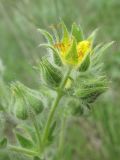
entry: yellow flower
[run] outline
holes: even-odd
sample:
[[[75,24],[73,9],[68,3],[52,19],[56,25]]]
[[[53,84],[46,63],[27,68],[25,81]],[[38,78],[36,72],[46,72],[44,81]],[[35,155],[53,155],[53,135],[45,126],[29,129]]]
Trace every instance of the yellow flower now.
[[[69,50],[71,49],[73,42],[73,40],[69,39],[71,40],[66,41],[68,42],[62,43],[56,43],[54,46],[54,47],[59,49],[60,55],[63,62],[64,63],[70,64],[73,65],[79,65],[82,61],[88,52],[89,53],[91,50],[91,45],[90,41],[86,40],[78,42],[75,46],[75,49],[77,53],[76,57],[77,61],[77,63],[73,57],[70,58],[72,59],[67,59],[66,57],[68,53],[69,55]]]
[[[82,41],[77,44],[77,49],[78,57],[79,61],[78,59],[79,63],[80,63],[86,55],[88,53],[91,51],[91,45],[90,41],[85,40],[83,41]]]

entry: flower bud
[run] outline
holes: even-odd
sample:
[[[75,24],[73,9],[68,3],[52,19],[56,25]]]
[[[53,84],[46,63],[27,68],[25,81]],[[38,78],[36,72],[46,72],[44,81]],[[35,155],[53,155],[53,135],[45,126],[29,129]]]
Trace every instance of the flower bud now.
[[[15,113],[17,118],[22,120],[26,120],[28,117],[27,108],[25,102],[24,103],[23,99],[20,98],[16,100],[15,107]]]
[[[70,77],[69,77],[65,85],[65,89],[70,89],[72,85],[73,79]]]
[[[32,108],[36,114],[36,115],[42,112],[44,108],[43,102],[39,99],[35,97],[31,96],[28,98],[28,101],[30,105],[31,108],[32,106]]]
[[[76,92],[75,90],[75,95],[81,99],[82,100],[86,102],[87,103],[92,103],[96,100],[98,96],[102,94],[104,92],[105,92],[108,87],[108,85],[107,81],[105,77],[101,77],[99,78],[93,79],[89,80],[91,79],[85,81],[81,81],[81,85],[77,87]]]
[[[54,66],[46,59],[42,59],[42,62],[40,64],[40,68],[41,74],[43,78],[43,79],[46,83],[52,87],[58,87],[61,82],[62,78],[62,74],[60,70]]]

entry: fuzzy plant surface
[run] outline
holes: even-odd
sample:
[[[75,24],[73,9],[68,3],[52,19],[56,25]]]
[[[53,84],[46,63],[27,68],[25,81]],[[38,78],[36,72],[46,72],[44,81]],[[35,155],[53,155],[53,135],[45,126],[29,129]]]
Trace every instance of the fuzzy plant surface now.
[[[95,38],[97,31],[97,29],[91,33],[88,37],[85,37],[81,28],[81,27],[74,23],[72,25],[70,33],[63,21],[59,23],[63,31],[57,30],[54,27],[52,34],[42,29],[37,29],[45,38],[47,42],[38,46],[47,49],[46,55],[42,57],[34,68],[39,75],[40,73],[40,84],[38,90],[31,89],[18,81],[11,84],[10,88],[11,92],[10,96],[11,100],[9,104],[9,114],[15,119],[16,123],[14,130],[15,141],[10,143],[9,138],[7,137],[3,137],[0,142],[0,148],[8,150],[10,152],[15,152],[28,157],[34,160],[62,160],[62,158],[65,140],[65,134],[66,126],[70,117],[78,117],[83,115],[91,109],[92,105],[95,101],[101,94],[107,90],[109,83],[107,79],[103,69],[102,56],[105,50],[113,44],[112,42],[106,44],[102,43],[98,44],[95,43]]]

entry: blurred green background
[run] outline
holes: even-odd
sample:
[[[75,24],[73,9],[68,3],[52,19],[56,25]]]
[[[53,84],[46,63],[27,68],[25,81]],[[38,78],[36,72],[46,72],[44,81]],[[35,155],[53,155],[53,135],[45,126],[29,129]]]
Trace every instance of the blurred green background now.
[[[87,35],[96,28],[99,28],[99,32],[97,38],[97,42],[104,42],[115,41],[114,45],[109,49],[104,56],[105,71],[107,74],[110,81],[110,89],[102,96],[99,99],[94,105],[92,110],[90,114],[80,118],[76,119],[72,119],[68,126],[66,140],[64,148],[64,160],[119,160],[120,158],[120,0],[0,0],[0,57],[2,60],[5,67],[4,79],[6,84],[10,84],[11,81],[18,80],[26,84],[30,87],[35,88],[39,85],[39,76],[35,72],[32,67],[44,52],[37,47],[39,43],[45,41],[37,31],[37,28],[43,28],[49,30],[51,25],[58,26],[59,21],[62,17],[69,29],[72,23],[75,22],[80,23],[83,29],[85,34]],[[0,152],[0,160],[9,160],[9,158],[5,156],[3,152]],[[12,160],[23,160],[23,157],[19,156],[15,157],[15,156],[11,154]]]

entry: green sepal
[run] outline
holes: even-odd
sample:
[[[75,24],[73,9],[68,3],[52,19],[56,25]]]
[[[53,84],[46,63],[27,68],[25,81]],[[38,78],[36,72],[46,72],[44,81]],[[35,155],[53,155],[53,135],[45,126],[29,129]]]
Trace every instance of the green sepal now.
[[[17,118],[22,120],[26,120],[28,118],[28,114],[25,102],[24,101],[22,98],[18,98],[15,103],[15,113]]]
[[[104,45],[98,50],[98,54],[103,53],[104,53],[105,50],[111,46],[114,42],[113,40],[112,42],[110,42]]]
[[[52,29],[55,39],[56,42],[59,42],[60,40],[60,39],[57,29],[54,27],[49,27]]]
[[[54,41],[52,35],[48,32],[42,29],[38,29],[39,32],[43,35],[44,35],[44,36],[48,42],[49,44],[53,45],[54,43]]]
[[[26,148],[30,149],[34,147],[33,142],[29,139],[25,137],[18,133],[16,133],[16,137],[19,143],[23,148]]]
[[[83,33],[80,27],[75,23],[73,23],[72,28],[72,35],[76,38],[77,42],[79,42],[83,40],[84,38],[83,37]]]
[[[90,65],[90,53],[88,53],[83,60],[78,69],[80,72],[84,72],[87,71]]]
[[[67,43],[69,40],[69,33],[66,26],[64,22],[62,20],[62,25],[63,37],[62,41],[63,43]]]
[[[32,96],[27,96],[29,97],[26,97],[28,101],[30,106],[34,111],[36,115],[40,114],[43,110],[44,109],[44,105],[42,101],[41,100],[37,98]]]
[[[78,63],[78,56],[76,47],[77,43],[76,44],[76,40],[73,36],[73,41],[71,46],[68,52],[67,53],[65,58],[66,60],[69,64],[73,64],[74,65]]]
[[[14,97],[17,98],[21,98],[22,99],[24,97],[25,93],[25,88],[23,84],[21,82],[17,81],[15,83],[14,81],[11,85],[11,90],[12,92]]]
[[[87,39],[91,44],[92,48],[96,37],[96,35],[98,31],[98,29],[95,29],[90,35]]]
[[[40,63],[39,66],[39,70],[40,68],[41,75],[43,78],[44,82],[45,82],[49,85],[51,86],[49,87],[58,87],[61,82],[62,78],[62,72],[59,70],[60,69],[54,66],[45,58],[43,58]]]
[[[54,63],[59,66],[62,66],[63,64],[58,51],[51,45],[47,44],[40,44],[39,47],[43,47],[50,48],[52,51],[53,55]]]
[[[5,137],[1,140],[0,141],[0,149],[2,149],[6,148],[7,144],[7,138]]]
[[[92,54],[91,57],[92,61],[91,59],[92,65],[95,69],[95,66],[99,66],[98,65],[100,61],[102,56],[106,49],[107,49],[115,42],[111,41],[113,42],[110,42],[106,44],[103,44],[105,45],[98,47],[100,46],[97,47],[96,45],[95,49],[94,49]]]

